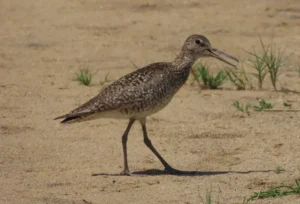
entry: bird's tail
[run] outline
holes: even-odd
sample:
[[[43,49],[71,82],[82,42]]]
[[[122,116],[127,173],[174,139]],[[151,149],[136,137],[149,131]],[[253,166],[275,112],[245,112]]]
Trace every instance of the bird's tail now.
[[[80,122],[87,119],[87,118],[93,114],[92,112],[88,111],[82,111],[80,112],[67,114],[54,118],[54,120],[61,119],[65,119],[60,122],[62,123],[71,123]]]

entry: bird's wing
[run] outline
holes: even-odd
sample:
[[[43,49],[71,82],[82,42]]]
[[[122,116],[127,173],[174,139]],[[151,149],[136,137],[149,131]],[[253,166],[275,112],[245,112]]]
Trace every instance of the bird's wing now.
[[[54,119],[59,119],[66,118],[61,122],[67,122],[67,121],[87,116],[93,114],[97,112],[103,112],[116,109],[122,107],[129,105],[140,100],[147,100],[147,96],[151,95],[151,91],[153,91],[153,86],[158,86],[164,79],[164,74],[170,64],[168,63],[154,63],[147,66],[137,70],[122,77],[118,80],[111,84],[102,91],[99,94],[82,105],[69,113],[56,118]]]

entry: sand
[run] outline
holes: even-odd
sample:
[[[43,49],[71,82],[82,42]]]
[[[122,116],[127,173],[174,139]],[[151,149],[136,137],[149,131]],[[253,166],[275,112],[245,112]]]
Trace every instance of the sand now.
[[[0,203],[10,204],[27,203],[81,204],[152,203],[179,203],[192,204],[201,203],[207,193],[211,192],[214,203],[239,204],[254,193],[281,185],[290,185],[300,178],[300,112],[251,112],[250,116],[239,112],[231,105],[233,100],[254,104],[261,98],[275,104],[275,109],[285,109],[283,102],[292,103],[292,110],[300,110],[300,78],[295,70],[295,64],[300,61],[300,2],[296,0],[281,1],[277,0],[171,1],[88,0],[29,0],[25,1],[1,0],[0,5],[0,177]],[[247,72],[255,72],[247,63],[249,56],[245,51],[260,50],[259,35],[267,45],[273,40],[276,48],[284,50],[285,60],[278,83],[278,91],[274,92],[267,75],[263,90],[257,90],[257,81],[252,77],[254,90],[237,91],[230,82],[226,82],[221,90],[200,90],[196,83],[192,83],[192,76],[164,110],[148,118],[147,124],[150,138],[157,149],[174,168],[189,171],[198,171],[196,175],[181,176],[160,174],[164,167],[144,144],[140,125],[136,123],[129,135],[128,148],[129,167],[132,172],[144,172],[145,176],[114,176],[122,171],[123,163],[121,136],[127,125],[127,120],[102,119],[70,125],[63,125],[52,119],[68,112],[97,94],[103,87],[101,83],[107,74],[109,79],[116,79],[136,69],[134,65],[141,67],[153,62],[173,60],[187,36],[194,33],[206,35],[213,46],[237,57],[241,60],[239,67],[246,67]],[[89,68],[93,74],[92,86],[86,87],[73,80],[76,72],[81,68]],[[285,197],[255,200],[249,203],[295,204],[300,202],[299,194]],[[210,65],[213,73],[226,66],[214,59],[204,59]],[[273,171],[278,167],[285,169],[279,174]],[[147,175],[150,171],[155,175]]]

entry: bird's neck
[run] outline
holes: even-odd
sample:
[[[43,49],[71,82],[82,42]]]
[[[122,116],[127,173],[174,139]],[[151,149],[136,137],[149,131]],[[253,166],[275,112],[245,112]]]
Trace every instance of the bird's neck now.
[[[189,53],[185,52],[180,52],[179,54],[172,63],[174,68],[174,69],[179,70],[185,70],[189,72],[191,68],[196,60],[196,59],[193,58]]]

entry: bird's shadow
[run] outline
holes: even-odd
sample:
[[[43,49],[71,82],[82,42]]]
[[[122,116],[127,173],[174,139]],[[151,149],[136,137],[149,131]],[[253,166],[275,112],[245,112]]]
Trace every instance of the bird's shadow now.
[[[252,171],[185,171],[177,170],[176,174],[172,172],[172,173],[162,170],[156,169],[150,169],[148,170],[147,170],[131,172],[130,176],[155,176],[166,175],[185,176],[206,176],[219,175],[232,173],[235,174],[243,174],[256,173],[260,173],[275,172],[272,170]],[[94,173],[96,174],[92,174],[92,176],[128,176],[126,175],[119,174],[101,173]]]

